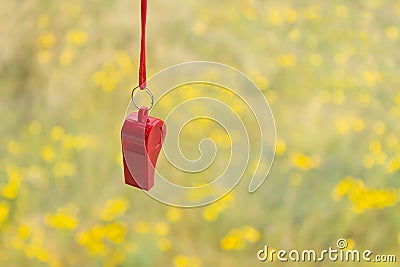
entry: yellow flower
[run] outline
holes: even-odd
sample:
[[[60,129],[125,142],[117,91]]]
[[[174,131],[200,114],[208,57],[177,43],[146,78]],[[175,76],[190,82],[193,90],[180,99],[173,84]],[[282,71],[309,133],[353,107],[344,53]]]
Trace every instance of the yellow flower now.
[[[379,152],[376,156],[376,163],[380,165],[383,165],[386,161],[387,156],[386,155],[385,153],[381,151],[382,152]]]
[[[76,172],[76,169],[74,164],[69,162],[63,162],[56,162],[53,168],[53,172],[56,177],[70,176],[74,176]]]
[[[375,140],[376,141],[372,141],[369,146],[369,149],[372,154],[377,155],[381,153],[381,145],[379,141]]]
[[[215,221],[218,217],[219,214],[228,207],[228,205],[232,203],[233,201],[233,194],[229,193],[218,201],[204,208],[203,211],[202,215],[205,220],[211,222],[211,221]]]
[[[54,126],[51,130],[51,139],[52,137],[54,141],[62,140],[60,139],[63,138],[64,134],[64,129],[62,127],[58,126]]]
[[[258,70],[256,69],[254,69],[249,72],[249,76],[256,84],[260,89],[264,91],[267,90],[270,84],[270,83],[267,78],[260,74]],[[238,103],[240,103],[239,101]]]
[[[114,250],[111,254],[112,255],[107,256],[107,257],[104,261],[104,267],[110,267],[121,266],[125,259],[125,256],[123,252],[118,250]]]
[[[24,250],[24,254],[29,258],[34,258],[35,256],[35,247],[30,244],[26,246],[25,246]]]
[[[119,69],[124,73],[128,73],[127,74],[131,73],[131,72],[133,68],[133,64],[131,59],[129,55],[124,51],[117,51],[116,55],[116,59],[118,64]]]
[[[82,245],[86,245],[89,242],[90,236],[88,232],[82,232],[78,234],[77,239],[78,243]]]
[[[283,21],[283,17],[280,11],[276,9],[272,9],[269,11],[268,18],[271,25],[277,26],[281,25]]]
[[[162,251],[169,251],[171,248],[171,241],[170,243],[169,239],[165,238],[160,238],[162,239],[158,239],[157,244],[158,248]]]
[[[174,266],[177,267],[190,267],[189,263],[189,259],[186,257],[182,255],[179,255],[174,257]]]
[[[316,20],[320,19],[321,15],[321,7],[318,5],[314,5],[306,8],[303,13],[305,18],[311,20]]]
[[[64,49],[61,53],[59,59],[59,63],[64,66],[69,66],[74,58],[74,50],[68,47],[69,48]]]
[[[10,140],[7,145],[7,148],[10,154],[15,155],[19,153],[21,149],[20,144],[15,140]]]
[[[139,221],[135,223],[134,228],[137,233],[144,234],[148,233],[149,229],[149,226],[147,222],[141,221]]]
[[[213,208],[211,208],[211,206],[204,208],[202,215],[205,220],[211,222],[211,221],[215,221],[218,217],[219,212],[218,211],[217,209]]]
[[[270,104],[276,103],[277,99],[277,95],[275,91],[271,90],[268,90],[264,91],[264,94],[266,98]]]
[[[336,15],[340,18],[347,18],[349,12],[347,6],[343,5],[340,5],[336,6]]]
[[[22,239],[18,236],[14,236],[11,241],[11,245],[14,246],[12,247],[18,250],[23,249],[24,245],[25,245]]]
[[[48,255],[47,251],[44,249],[43,244],[43,232],[39,232],[39,234],[36,234],[32,236],[30,243],[25,246],[24,251],[26,255],[30,258],[34,258],[38,259],[42,261],[47,261],[48,257],[46,257],[46,253]]]
[[[398,139],[396,135],[394,134],[390,134],[386,139],[386,143],[388,147],[393,148],[398,144]]]
[[[375,163],[375,159],[372,155],[368,154],[363,157],[363,161],[362,162],[364,167],[368,169],[372,168]]]
[[[286,149],[286,144],[282,139],[278,139],[276,143],[276,155],[283,155],[285,153]]]
[[[375,123],[373,128],[376,135],[381,136],[385,133],[386,129],[386,126],[384,122],[380,121]]]
[[[362,74],[362,78],[366,86],[370,87],[374,87],[380,82],[382,78],[380,73],[376,72],[368,71],[364,71]]]
[[[49,214],[49,213],[45,215],[45,223],[49,226],[60,229],[73,230],[78,226],[78,221],[75,217],[65,214],[59,213],[53,214]]]
[[[228,250],[226,251],[233,250],[241,250],[245,247],[245,243],[242,237],[242,235],[241,231],[237,229],[232,229],[225,237],[224,236],[220,242],[220,247],[224,250]]]
[[[116,244],[118,244],[122,243],[125,239],[126,232],[126,228],[125,224],[118,222],[114,223],[113,223],[105,225],[103,229],[104,229],[104,236],[110,241]]]
[[[76,46],[82,46],[86,44],[87,40],[87,33],[82,30],[78,29],[73,29],[69,31],[68,32],[66,36],[66,40],[69,45]]]
[[[17,168],[12,170],[9,170],[8,173],[9,177],[8,178],[8,183],[2,188],[1,193],[3,197],[9,199],[13,199],[17,196],[20,185],[21,180],[20,175]]]
[[[6,171],[9,178],[9,181],[15,181],[20,180],[20,170],[17,165],[12,164],[10,164],[6,166]]]
[[[297,16],[297,11],[295,9],[291,8],[286,8],[284,11],[284,15],[287,22],[291,23],[295,23],[297,20],[298,14]]]
[[[280,54],[277,58],[277,62],[278,66],[285,68],[287,68],[295,66],[297,63],[297,58],[295,54],[290,53],[286,53],[284,54]]]
[[[192,28],[192,32],[197,35],[200,36],[204,35],[204,34],[206,31],[208,26],[207,25],[207,24],[201,21],[197,21],[193,24]]]
[[[295,28],[293,29],[289,32],[287,36],[289,40],[298,40],[300,37],[300,32],[298,28]]]
[[[25,240],[29,238],[31,234],[31,230],[29,226],[23,224],[18,227],[18,233],[21,238]]]
[[[0,201],[0,226],[8,219],[9,211],[9,207],[8,203],[4,201]]]
[[[182,217],[182,213],[180,209],[171,207],[168,207],[166,213],[167,219],[172,222],[176,222],[180,221]]]
[[[398,200],[398,195],[395,190],[387,189],[372,189],[365,186],[362,180],[353,178],[348,176],[338,184],[334,190],[333,197],[336,202],[342,196],[347,194],[349,200],[351,201],[356,212],[360,213],[367,209],[382,209],[389,206],[393,206]]]
[[[385,34],[387,39],[392,40],[397,40],[399,37],[399,31],[397,27],[395,26],[388,26],[385,30]]]
[[[129,207],[129,202],[126,198],[122,197],[118,197],[120,198],[116,198],[108,200],[104,208],[101,213],[101,217],[103,221],[111,221],[124,215],[127,210]]]
[[[349,194],[349,198],[352,202],[354,207],[357,212],[362,212],[367,209],[382,209],[386,207],[395,205],[397,201],[397,196],[396,192],[384,189],[380,190],[376,190],[367,188],[361,189],[354,190]]]
[[[251,226],[247,225],[245,226],[244,226],[240,229],[234,229],[230,230],[228,234],[221,239],[220,243],[220,247],[224,250],[240,250],[244,248],[246,244],[246,240],[248,242],[253,243],[257,242],[260,238],[260,233],[255,229]]]
[[[19,182],[17,183],[11,183],[6,185],[2,188],[1,193],[4,198],[11,199],[15,199],[18,193],[19,186]]]
[[[364,128],[364,122],[361,118],[357,118],[357,117],[353,119],[352,123],[352,127],[355,132],[361,132]]]
[[[93,76],[92,79],[95,84],[101,86],[102,90],[106,92],[110,92],[114,90],[116,86],[121,79],[121,72],[117,71],[114,65],[108,63],[107,65],[106,63],[102,70],[97,71]]]
[[[41,34],[37,40],[38,47],[41,49],[48,49],[53,47],[54,46],[56,42],[56,38],[52,33],[48,32],[46,33]]]
[[[351,238],[346,238],[347,244],[347,248],[346,246],[345,250],[353,250],[355,246],[355,241]]]
[[[156,235],[163,236],[167,235],[169,232],[169,228],[168,224],[167,224],[163,222],[159,222],[155,224],[154,228],[154,232]]]
[[[106,252],[106,247],[102,240],[103,236],[104,236],[104,232],[102,227],[98,225],[96,225],[89,231],[84,231],[79,233],[77,237],[77,242],[81,245],[85,247],[90,254],[95,255],[99,254],[103,256]]]
[[[400,94],[398,94],[395,99],[395,100],[398,106],[399,105],[400,107]]]
[[[260,234],[259,231],[258,231],[251,226],[246,226],[242,227],[242,234],[243,236],[248,242],[253,243],[257,242],[260,238]]]
[[[174,266],[177,267],[199,267],[201,266],[201,262],[199,258],[195,257],[187,257],[183,255],[178,255],[174,257]]]
[[[302,170],[306,171],[313,168],[317,167],[319,164],[318,160],[301,153],[295,153],[292,157],[292,162],[294,166]]]
[[[343,135],[347,134],[349,132],[350,128],[349,122],[346,119],[342,118],[338,118],[337,120],[336,118],[335,124],[337,132]]]
[[[392,107],[390,110],[390,115],[394,117],[400,117],[400,107]]]
[[[368,1],[369,6],[374,9],[380,7],[382,4],[382,0],[374,0],[369,2]]]
[[[182,87],[180,91],[179,89],[180,96],[184,99],[182,100],[190,100],[192,99],[200,96],[198,91],[193,87],[184,86],[186,87]]]
[[[352,190],[355,185],[354,177],[348,176],[346,177],[338,183],[333,191],[332,197],[334,201],[336,201],[340,200],[342,196],[346,195],[350,190]]]
[[[115,162],[119,167],[123,168],[123,154],[120,152],[122,151],[118,151],[117,155],[116,153],[114,160],[115,158]]]
[[[212,130],[209,136],[217,145],[225,149],[227,149],[231,147],[231,140],[228,134],[223,130],[217,128],[217,129]],[[238,107],[240,107],[240,105],[235,105],[235,111],[239,113],[240,111]]]
[[[70,149],[81,150],[87,147],[91,147],[95,145],[95,140],[92,136],[88,135],[73,136],[65,133],[62,139],[62,145],[64,149]]]
[[[47,262],[49,259],[49,254],[44,248],[40,248],[42,249],[39,249],[39,251],[37,255],[37,259],[43,262]]]
[[[343,92],[340,90],[335,90],[332,98],[333,102],[334,103],[338,105],[343,104],[345,100],[345,96]]]
[[[160,105],[164,110],[168,110],[171,109],[171,108],[174,104],[174,100],[171,96],[167,95],[164,95],[160,100],[159,105],[160,103]]]
[[[400,171],[400,160],[396,158],[391,159],[387,165],[387,171],[392,174],[398,171],[399,169]]]
[[[53,147],[46,145],[48,146],[43,147],[41,151],[41,155],[42,159],[46,161],[46,162],[50,162],[54,161],[55,157],[56,157],[56,153]]]
[[[77,211],[77,207],[73,204],[70,204],[59,208],[56,213],[52,214],[51,213],[47,213],[44,218],[44,221],[47,226],[59,229],[73,230],[77,228],[78,224],[78,220],[76,216]]]

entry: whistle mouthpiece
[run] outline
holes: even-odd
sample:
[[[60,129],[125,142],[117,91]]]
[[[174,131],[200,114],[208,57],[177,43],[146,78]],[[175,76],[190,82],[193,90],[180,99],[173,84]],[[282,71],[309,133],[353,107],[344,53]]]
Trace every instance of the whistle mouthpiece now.
[[[146,119],[148,116],[148,108],[143,106],[139,109],[138,116],[138,122],[144,123],[145,121],[146,123]]]

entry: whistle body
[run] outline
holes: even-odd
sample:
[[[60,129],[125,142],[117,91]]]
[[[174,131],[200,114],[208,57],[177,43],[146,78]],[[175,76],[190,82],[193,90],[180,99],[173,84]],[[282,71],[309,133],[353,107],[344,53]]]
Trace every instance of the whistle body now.
[[[124,174],[125,183],[132,186],[145,190],[150,190],[154,185],[154,172],[157,161],[166,133],[166,124],[161,120],[147,115],[149,110],[145,107],[141,107],[138,112],[132,112],[125,120],[121,132],[121,137],[123,158]]]

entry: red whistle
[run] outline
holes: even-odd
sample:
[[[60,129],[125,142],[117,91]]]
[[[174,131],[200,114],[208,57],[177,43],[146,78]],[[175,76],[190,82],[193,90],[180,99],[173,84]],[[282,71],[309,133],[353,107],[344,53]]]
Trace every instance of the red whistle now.
[[[138,112],[131,113],[126,119],[122,127],[121,134],[125,183],[138,188],[146,190],[150,190],[154,185],[154,172],[156,164],[166,133],[166,125],[162,120],[149,116],[148,115],[148,107],[141,107]]]

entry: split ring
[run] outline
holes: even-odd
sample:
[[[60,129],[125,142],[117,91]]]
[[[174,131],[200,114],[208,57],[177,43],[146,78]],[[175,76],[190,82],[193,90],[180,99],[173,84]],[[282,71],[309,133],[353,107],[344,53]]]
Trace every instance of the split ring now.
[[[151,99],[151,104],[149,108],[148,107],[149,111],[153,106],[154,102],[154,97],[150,89],[146,87],[145,89],[141,90],[142,91],[146,91],[146,92]],[[135,101],[134,97],[136,93],[134,92],[139,88],[141,87],[139,86],[136,87],[132,90],[131,97],[132,102],[136,108],[140,109],[140,106],[137,105]]]

